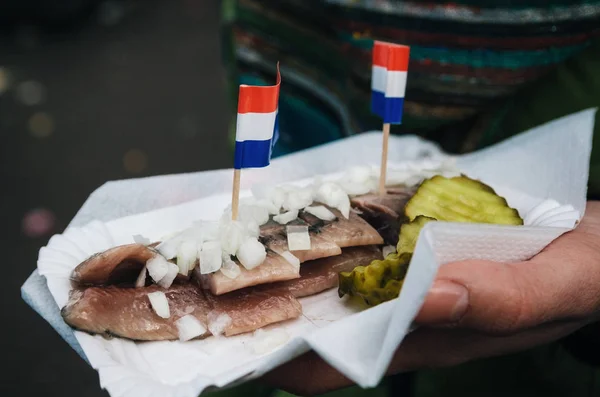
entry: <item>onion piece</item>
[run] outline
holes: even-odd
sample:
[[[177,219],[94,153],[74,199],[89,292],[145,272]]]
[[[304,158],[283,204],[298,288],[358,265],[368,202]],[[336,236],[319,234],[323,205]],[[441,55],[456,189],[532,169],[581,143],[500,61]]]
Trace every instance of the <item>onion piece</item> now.
[[[168,269],[167,273],[161,280],[157,282],[157,284],[166,289],[170,287],[171,286],[179,271],[179,267],[175,264],[170,262],[166,262],[168,263]]]
[[[324,206],[309,206],[304,209],[307,213],[311,214],[322,220],[329,221],[336,219],[336,215]]]
[[[276,348],[286,343],[289,339],[289,334],[285,330],[281,329],[275,329],[268,331],[261,329],[257,329],[254,333],[252,342],[250,344],[250,348],[254,354],[261,355],[268,353],[272,351]]]
[[[148,246],[153,243],[150,240],[150,239],[144,237],[141,235],[137,234],[132,236],[135,243],[143,245]]]
[[[235,255],[240,246],[248,236],[248,228],[244,226],[241,222],[231,220],[231,218],[225,219],[222,218],[219,233],[219,237],[223,251],[230,255]]]
[[[310,205],[313,201],[313,191],[311,186],[303,188],[290,187],[286,193],[285,200],[282,205],[285,210],[289,211],[296,210],[300,210]]]
[[[293,210],[283,213],[282,213],[273,217],[274,218],[272,219],[281,224],[286,224],[298,218],[298,210]]]
[[[192,315],[188,314],[178,319],[175,324],[178,330],[179,340],[182,341],[188,341],[202,335],[206,333],[207,329],[197,318]]]
[[[202,244],[201,249],[198,253],[199,259],[200,274],[207,274],[212,273],[217,271],[221,268],[222,264],[222,247],[220,242],[216,241],[210,241]]]
[[[227,277],[231,279],[235,279],[241,274],[241,270],[239,266],[233,261],[229,255],[224,254],[222,258],[222,265],[220,271]]]
[[[316,199],[321,202],[331,207],[336,208],[341,212],[344,217],[348,218],[350,211],[350,201],[347,193],[338,185],[334,183],[329,182],[321,185],[318,190],[316,194]]]
[[[135,287],[137,288],[141,288],[145,286],[146,279],[147,275],[147,270],[146,266],[144,266],[137,278],[135,283]]]
[[[225,313],[220,313],[213,310],[207,314],[208,328],[213,336],[217,337],[223,334],[226,328],[231,325],[232,321],[231,317]]]
[[[183,241],[180,245],[178,249],[176,262],[179,269],[179,273],[187,277],[193,268],[196,260],[198,256],[198,244],[193,241]]]
[[[249,238],[241,245],[236,254],[238,260],[246,269],[250,270],[258,266],[263,263],[266,258],[266,249],[257,239],[253,238]]]
[[[152,308],[159,317],[166,318],[170,318],[170,312],[168,300],[165,294],[161,291],[158,291],[147,294]]]
[[[280,254],[286,261],[294,266],[294,267],[299,269],[300,267],[300,260],[289,251],[286,251]]]
[[[289,225],[286,227],[287,237],[287,241],[289,251],[308,250],[312,249],[311,248],[311,244],[310,237],[308,231],[308,226],[304,225]]]
[[[391,245],[387,245],[389,246],[384,246],[382,249],[382,254],[385,259],[388,255],[396,252],[396,247]]]
[[[164,257],[160,256],[156,256],[148,260],[146,264],[147,269],[151,277],[155,283],[157,283],[166,276],[169,270],[169,263]]]

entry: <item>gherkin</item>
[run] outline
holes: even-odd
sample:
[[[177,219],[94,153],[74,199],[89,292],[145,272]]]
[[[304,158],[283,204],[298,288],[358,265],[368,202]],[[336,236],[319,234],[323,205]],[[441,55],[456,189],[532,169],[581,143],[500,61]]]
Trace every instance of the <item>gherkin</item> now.
[[[462,175],[454,178],[446,178],[442,176],[435,176],[423,182],[406,205],[405,212],[407,222],[401,226],[397,248],[397,253],[390,254],[383,260],[377,260],[366,266],[358,266],[353,271],[339,273],[339,296],[349,295],[362,298],[368,306],[374,306],[397,297],[401,288],[421,230],[428,222],[435,221],[485,223],[512,225],[522,225],[523,221],[516,209],[511,208],[503,197],[498,196],[492,188],[480,182]]]
[[[373,306],[397,297],[410,262],[412,254],[408,253],[401,254],[393,253],[387,256],[384,260],[376,260],[367,266],[359,266],[355,268],[350,272],[341,272],[339,275],[339,287],[338,291],[340,298],[347,294],[361,297],[368,305]]]
[[[463,175],[458,177],[448,178],[439,175],[426,180],[420,185],[415,194],[408,202],[405,208],[405,213],[409,220],[414,220],[417,216],[422,215],[434,218],[440,221],[459,222],[488,223],[510,225],[522,225],[523,221],[516,209],[510,207],[505,199],[497,195],[492,188],[476,180],[471,179]]]
[[[408,223],[403,224],[400,231],[399,240],[397,247],[397,252],[402,253],[413,253],[421,230],[425,224],[432,221],[436,221],[436,219],[423,215],[419,215],[412,221]]]

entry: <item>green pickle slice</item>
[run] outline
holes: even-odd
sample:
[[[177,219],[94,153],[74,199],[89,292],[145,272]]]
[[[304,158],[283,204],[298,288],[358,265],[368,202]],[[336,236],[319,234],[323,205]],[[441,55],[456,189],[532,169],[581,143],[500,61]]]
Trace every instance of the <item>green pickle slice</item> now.
[[[374,306],[398,296],[402,282],[405,276],[412,254],[407,253],[399,255],[396,253],[392,253],[382,260],[376,260],[367,266],[359,266],[355,268],[350,272],[343,272],[339,273],[339,284],[338,293],[340,298],[348,294],[348,295],[361,297],[367,305]]]
[[[441,176],[435,176],[423,182],[415,194],[408,202],[405,208],[406,215],[411,221],[421,214],[441,221],[483,223],[511,225],[522,225],[523,221],[516,209],[510,207],[505,199],[497,195],[492,188],[478,181],[463,176],[448,178]]]
[[[511,225],[522,225],[523,221],[516,209],[510,207],[505,199],[500,197],[490,186],[462,175],[458,177],[448,178],[441,176],[435,176],[423,182],[405,207],[405,214],[409,221],[401,226],[397,252],[390,254],[383,260],[376,260],[367,266],[358,266],[353,271],[340,273],[338,293],[340,297],[347,295],[361,298],[368,306],[374,306],[398,297],[406,273],[422,228],[431,221],[466,222]]]

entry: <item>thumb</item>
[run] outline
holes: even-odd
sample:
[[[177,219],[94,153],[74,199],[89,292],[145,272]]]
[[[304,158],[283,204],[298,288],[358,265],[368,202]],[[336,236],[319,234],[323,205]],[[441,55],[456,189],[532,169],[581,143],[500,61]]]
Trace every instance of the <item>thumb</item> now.
[[[491,334],[506,335],[550,321],[581,318],[589,315],[598,309],[600,297],[599,289],[600,281],[597,270],[592,274],[581,267],[587,261],[576,261],[569,263],[552,260],[534,260],[510,264],[483,261],[465,261],[448,264],[441,267],[436,280],[427,297],[415,321],[422,325],[450,325],[472,329]]]

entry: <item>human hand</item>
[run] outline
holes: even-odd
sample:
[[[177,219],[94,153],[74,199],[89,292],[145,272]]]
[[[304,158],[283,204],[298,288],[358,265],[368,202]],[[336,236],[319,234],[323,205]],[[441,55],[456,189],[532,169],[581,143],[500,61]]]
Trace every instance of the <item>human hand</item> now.
[[[407,336],[396,352],[387,374],[392,374],[425,368],[437,368],[457,365],[471,360],[516,352],[557,340],[600,318],[600,201],[588,202],[586,213],[580,225],[574,230],[557,239],[538,255],[525,262],[505,264],[485,261],[467,261],[448,264],[441,267],[434,283],[415,321],[421,327]],[[348,386],[353,383],[323,361],[315,353],[310,352],[264,376],[265,381],[284,390],[301,395],[314,395]]]

